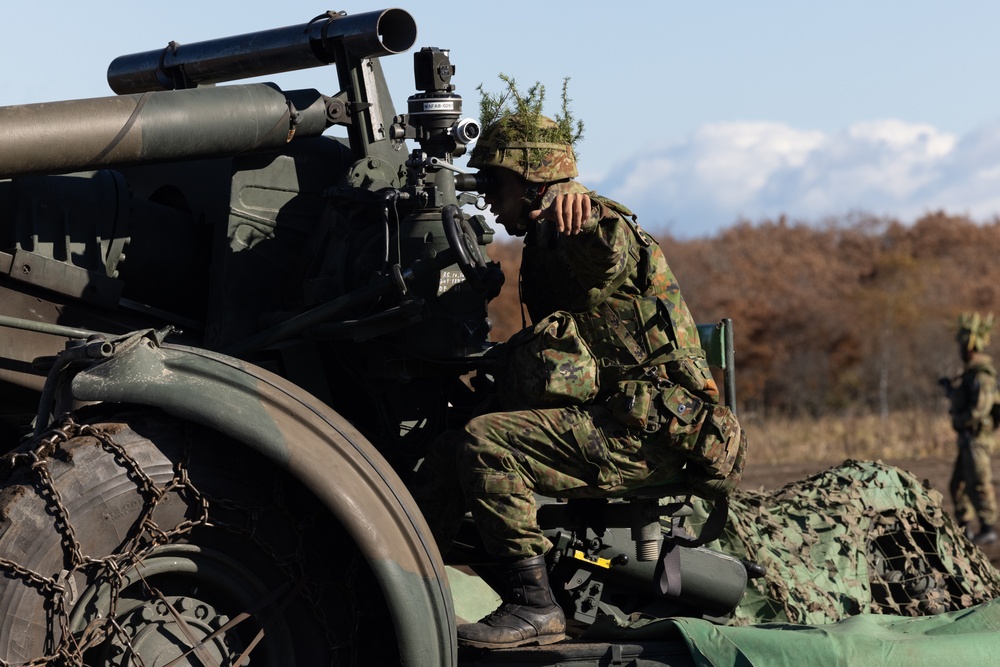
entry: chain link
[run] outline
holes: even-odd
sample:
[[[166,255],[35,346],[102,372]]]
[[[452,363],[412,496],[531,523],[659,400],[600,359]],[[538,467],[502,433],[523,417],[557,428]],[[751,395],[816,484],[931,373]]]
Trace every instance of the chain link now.
[[[176,464],[172,479],[159,488],[133,457],[104,431],[89,425],[80,425],[68,416],[45,436],[32,451],[9,453],[0,458],[0,475],[6,476],[23,467],[36,478],[40,495],[50,510],[63,547],[67,569],[57,577],[69,582],[78,571],[93,581],[104,581],[110,586],[109,609],[105,622],[89,625],[78,639],[71,632],[69,617],[69,590],[55,577],[48,577],[0,556],[0,570],[8,576],[36,589],[45,600],[52,627],[58,626],[60,636],[57,644],[54,634],[46,638],[45,655],[20,664],[26,667],[52,666],[83,667],[83,651],[113,634],[128,642],[128,636],[116,621],[117,605],[125,571],[139,562],[152,549],[208,523],[208,500],[190,482],[187,472],[188,456]],[[139,523],[143,529],[130,537],[118,553],[98,558],[85,555],[71,522],[71,518],[49,470],[49,461],[66,442],[81,435],[96,439],[104,450],[112,454],[117,464],[124,468],[144,500]],[[176,493],[188,501],[192,517],[167,530],[160,528],[152,519],[156,506],[168,493]],[[10,667],[10,663],[0,659],[0,667]]]

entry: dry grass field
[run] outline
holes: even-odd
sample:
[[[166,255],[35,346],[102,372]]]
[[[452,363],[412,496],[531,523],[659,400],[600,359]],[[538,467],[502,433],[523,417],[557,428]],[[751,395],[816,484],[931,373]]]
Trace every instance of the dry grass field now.
[[[946,413],[931,414],[917,410],[891,413],[884,418],[877,414],[830,416],[815,418],[775,418],[763,419],[753,414],[740,414],[740,420],[747,431],[750,448],[750,460],[753,464],[826,463],[836,464],[846,459],[872,460],[945,458],[950,460],[953,456],[955,438]]]

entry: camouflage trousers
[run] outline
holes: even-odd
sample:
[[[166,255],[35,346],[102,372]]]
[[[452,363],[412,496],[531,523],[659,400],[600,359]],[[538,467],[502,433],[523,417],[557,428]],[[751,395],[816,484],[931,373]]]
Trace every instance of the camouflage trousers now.
[[[649,434],[625,427],[602,406],[590,406],[491,413],[472,419],[463,430],[447,432],[435,442],[416,475],[412,490],[442,550],[446,552],[459,528],[465,512],[470,510],[487,551],[498,559],[522,559],[546,553],[552,546],[537,523],[535,494],[559,498],[604,497],[618,495],[642,485],[663,483],[676,478],[685,463],[683,457],[658,451],[650,458],[649,447],[664,448]],[[656,467],[647,461],[651,458],[657,461]]]
[[[989,528],[997,522],[997,506],[992,483],[991,457],[992,443],[964,437],[960,437],[957,457],[949,486],[951,496],[955,506],[956,520],[962,525],[971,523],[972,519],[978,517],[982,528]]]

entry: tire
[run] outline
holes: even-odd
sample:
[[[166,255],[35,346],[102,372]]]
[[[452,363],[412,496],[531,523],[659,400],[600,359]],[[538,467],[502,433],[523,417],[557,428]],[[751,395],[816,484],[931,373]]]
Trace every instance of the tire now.
[[[32,443],[0,461],[0,664],[173,665],[227,667],[238,664],[271,667],[397,663],[399,659],[386,604],[362,555],[322,504],[273,463],[217,433],[152,412],[140,410],[110,420],[71,422],[48,434],[41,444]],[[197,644],[197,657],[180,658]]]

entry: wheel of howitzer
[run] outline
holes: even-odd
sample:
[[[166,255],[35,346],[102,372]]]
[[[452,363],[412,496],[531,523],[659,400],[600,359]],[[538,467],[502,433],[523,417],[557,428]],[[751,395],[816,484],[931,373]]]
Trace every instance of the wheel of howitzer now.
[[[0,459],[0,623],[0,665],[42,664],[230,667],[239,664],[289,667],[339,664],[390,664],[398,661],[391,623],[386,620],[385,604],[366,564],[338,524],[305,489],[258,455],[215,433],[160,416],[138,412],[123,420],[86,425],[68,421],[41,441]]]

